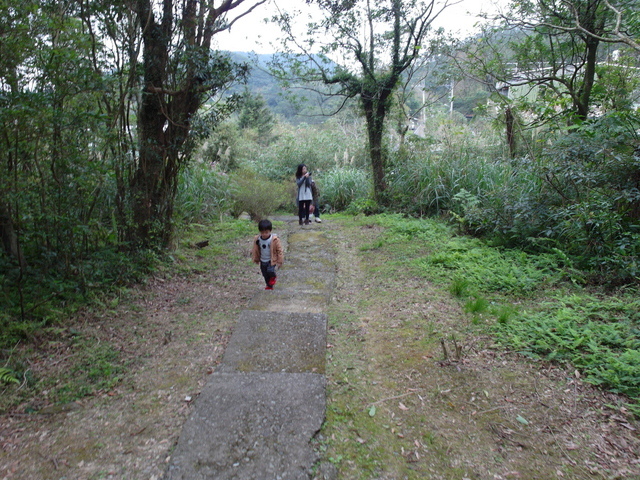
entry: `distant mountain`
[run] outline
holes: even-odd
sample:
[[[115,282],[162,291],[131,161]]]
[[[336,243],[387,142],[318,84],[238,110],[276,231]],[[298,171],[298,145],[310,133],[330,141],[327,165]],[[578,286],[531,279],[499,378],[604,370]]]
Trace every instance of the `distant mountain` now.
[[[273,56],[272,54],[256,54],[245,52],[229,52],[230,55],[233,61],[237,63],[245,63],[251,66],[251,73],[249,81],[249,85],[251,89],[256,88],[267,88],[272,86],[277,83],[273,77],[268,73],[268,63],[272,60]]]
[[[246,52],[228,52],[234,62],[248,64],[252,69],[246,86],[253,95],[261,95],[269,108],[273,113],[291,123],[321,123],[327,118],[318,114],[317,106],[324,103],[320,95],[304,89],[296,89],[295,94],[299,101],[293,102],[284,94],[292,92],[285,92],[268,70],[268,64],[273,58],[274,54],[258,54]],[[231,89],[231,93],[240,93],[245,90],[243,85],[238,85]]]

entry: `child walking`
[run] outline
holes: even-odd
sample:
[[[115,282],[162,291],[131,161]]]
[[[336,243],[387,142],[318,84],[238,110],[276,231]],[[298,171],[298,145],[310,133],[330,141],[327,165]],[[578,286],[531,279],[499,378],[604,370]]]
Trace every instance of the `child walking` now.
[[[259,222],[258,227],[260,234],[255,237],[252,252],[252,259],[254,263],[260,264],[261,271],[266,283],[265,289],[272,290],[276,282],[277,278],[276,270],[281,267],[284,261],[284,254],[281,242],[277,235],[272,234],[272,222],[266,219]]]

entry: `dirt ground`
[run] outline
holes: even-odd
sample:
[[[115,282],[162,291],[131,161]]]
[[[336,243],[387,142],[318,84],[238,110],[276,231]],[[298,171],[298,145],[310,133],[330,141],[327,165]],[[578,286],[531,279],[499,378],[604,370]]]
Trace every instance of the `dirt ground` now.
[[[394,247],[362,252],[361,245],[376,245],[380,231],[369,225],[345,225],[335,237],[339,271],[336,295],[331,305],[328,366],[328,419],[323,434],[330,439],[326,457],[359,459],[339,461],[339,478],[496,480],[519,479],[640,479],[640,440],[637,422],[620,407],[624,399],[582,382],[578,372],[545,362],[534,361],[506,351],[473,327],[459,300],[453,298],[447,291],[392,267],[395,258]]]
[[[623,411],[606,407],[620,403],[620,399],[583,383],[578,374],[553,365],[527,360],[500,350],[487,338],[462,335],[459,356],[451,339],[464,315],[454,299],[420,280],[401,277],[383,282],[367,271],[358,246],[371,240],[371,231],[355,226],[344,228],[328,219],[321,226],[335,245],[338,283],[329,313],[327,424],[319,436],[325,463],[333,464],[336,478],[417,479],[640,479],[640,443],[637,422]],[[205,261],[188,275],[161,275],[135,290],[116,307],[97,314],[83,314],[73,321],[73,330],[116,346],[128,370],[118,387],[67,405],[52,405],[45,392],[0,417],[0,479],[160,479],[183,424],[207,378],[220,361],[237,316],[261,287],[263,282],[248,259],[249,239],[234,246],[241,257],[234,263],[208,265]],[[52,376],[73,362],[73,350],[64,340],[42,344],[39,356],[29,363],[36,376]],[[445,361],[439,339],[443,339],[452,356]]]
[[[80,316],[73,326],[75,332],[114,345],[120,353],[128,373],[118,387],[67,405],[50,405],[45,395],[32,399],[0,418],[0,479],[158,479],[162,477],[169,455],[196,397],[221,358],[235,319],[260,285],[261,280],[247,258],[247,242],[239,242],[235,247],[244,256],[238,264],[216,264],[214,269],[204,264],[192,274],[155,277],[147,285],[135,289],[117,308],[95,315]],[[43,343],[39,358],[33,358],[30,365],[37,377],[51,376],[68,367],[74,356],[70,348],[49,348]]]

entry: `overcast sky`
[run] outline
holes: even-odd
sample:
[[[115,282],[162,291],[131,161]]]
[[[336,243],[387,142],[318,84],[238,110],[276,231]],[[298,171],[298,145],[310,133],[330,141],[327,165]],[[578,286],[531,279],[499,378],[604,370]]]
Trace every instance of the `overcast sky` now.
[[[276,13],[276,3],[282,10],[289,11],[306,7],[302,0],[269,0],[266,4],[262,5],[245,17],[239,20],[230,32],[222,32],[215,35],[219,49],[233,51],[241,51],[261,53],[272,53],[278,48],[269,44],[276,40],[279,34],[277,27],[265,24],[263,20]],[[434,24],[437,28],[441,26],[455,33],[466,36],[472,32],[474,25],[481,19],[477,16],[479,12],[495,11],[495,1],[506,1],[504,0],[463,0],[458,4],[450,7],[443,12]],[[303,25],[307,23],[305,17],[300,17],[300,23]]]

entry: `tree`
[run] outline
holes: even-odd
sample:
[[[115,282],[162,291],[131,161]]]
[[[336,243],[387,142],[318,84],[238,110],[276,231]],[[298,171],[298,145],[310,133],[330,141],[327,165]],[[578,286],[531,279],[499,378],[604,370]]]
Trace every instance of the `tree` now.
[[[273,70],[283,79],[311,82],[328,87],[327,94],[343,97],[345,101],[356,98],[366,121],[369,154],[373,173],[374,193],[377,201],[383,202],[386,185],[385,177],[388,155],[383,141],[386,121],[392,102],[392,95],[402,80],[404,74],[420,55],[433,21],[450,3],[446,0],[439,4],[435,1],[409,0],[307,0],[307,4],[318,6],[322,18],[317,22],[309,23],[307,37],[303,38],[295,33],[293,17],[285,12],[278,19],[285,36],[284,42],[288,53],[273,63]],[[322,44],[324,38],[330,39]]]
[[[465,48],[465,59],[461,64],[463,69],[467,71],[474,69],[481,77],[489,74],[494,84],[499,83],[507,88],[528,86],[528,98],[539,97],[544,103],[538,111],[540,120],[560,117],[572,123],[584,121],[589,115],[593,105],[594,86],[597,82],[597,67],[604,59],[601,47],[604,42],[619,42],[615,37],[617,19],[608,0],[524,0],[512,2],[510,10],[498,17],[503,22],[497,29],[485,31]],[[638,0],[626,0],[618,3],[638,4]]]
[[[621,0],[615,1],[603,0],[604,5],[612,17],[612,20],[607,28],[599,32],[595,31],[584,24],[583,20],[580,15],[580,9],[578,5],[570,1],[565,2],[572,12],[573,16],[573,24],[566,27],[567,31],[577,30],[602,42],[615,43],[620,43],[640,52],[640,17],[639,10],[640,6],[637,0]]]
[[[132,224],[127,238],[133,246],[167,246],[171,240],[173,207],[179,173],[187,157],[190,136],[195,116],[206,100],[232,81],[241,79],[246,75],[247,67],[233,63],[228,56],[211,51],[211,41],[215,34],[228,28],[267,0],[222,0],[217,8],[214,1],[202,2],[195,0],[173,1],[135,0],[132,4],[142,38],[142,91],[138,111],[138,156],[129,186],[130,201],[132,206]],[[231,102],[223,112],[217,111],[216,115],[227,113],[237,107]],[[228,16],[245,9],[231,20]],[[131,58],[131,62],[134,66],[137,58]]]
[[[21,96],[21,72],[24,72],[24,63],[34,49],[34,38],[26,33],[29,31],[29,14],[37,7],[31,2],[25,1],[10,9],[2,9],[0,15],[0,30],[2,37],[0,44],[0,143],[3,153],[0,157],[0,211],[0,234],[3,249],[7,256],[17,261],[22,267],[26,263],[19,244],[15,224],[17,202],[9,200],[15,196],[20,188],[15,178],[20,170],[20,150],[17,132],[19,124],[18,120],[20,109],[11,104]]]
[[[272,131],[275,123],[275,119],[269,108],[261,95],[253,95],[247,88],[243,95],[243,101],[239,116],[239,127],[243,129],[255,128],[261,143],[265,144],[269,143]]]

